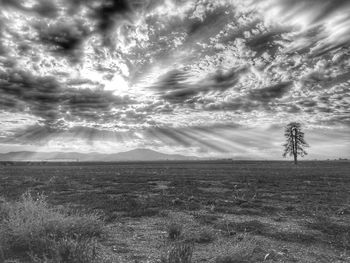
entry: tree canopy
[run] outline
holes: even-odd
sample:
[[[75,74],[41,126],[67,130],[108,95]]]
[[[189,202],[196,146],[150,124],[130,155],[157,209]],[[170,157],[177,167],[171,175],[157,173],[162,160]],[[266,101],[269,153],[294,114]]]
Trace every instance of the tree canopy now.
[[[305,148],[309,147],[308,143],[305,141],[304,136],[304,132],[302,132],[302,126],[300,123],[296,122],[290,122],[285,128],[285,130],[284,135],[286,139],[286,143],[284,145],[283,143],[284,150],[283,157],[289,156],[293,156],[294,158],[294,163],[297,164],[297,157],[299,156],[303,157],[308,154],[307,153],[305,149]]]

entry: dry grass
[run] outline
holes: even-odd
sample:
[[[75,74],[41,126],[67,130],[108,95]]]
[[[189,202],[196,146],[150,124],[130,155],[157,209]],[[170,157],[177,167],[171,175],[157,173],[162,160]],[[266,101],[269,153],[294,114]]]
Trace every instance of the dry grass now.
[[[183,227],[179,223],[173,222],[168,225],[168,238],[171,240],[175,240],[179,239],[182,234]]]
[[[296,167],[288,162],[248,162],[215,161],[211,162],[177,162],[112,164],[108,163],[90,164],[85,163],[32,165],[16,164],[0,167],[0,193],[8,200],[16,200],[28,189],[47,194],[51,204],[81,208],[91,211],[100,211],[108,221],[113,237],[105,243],[122,262],[150,261],[159,259],[159,251],[168,245],[175,246],[178,242],[186,240],[197,244],[192,259],[197,262],[212,261],[221,254],[217,261],[233,261],[263,262],[267,254],[266,262],[321,262],[338,262],[342,258],[344,262],[350,262],[349,243],[350,195],[349,162],[302,162]],[[55,256],[53,251],[40,246],[39,237],[49,241],[42,242],[53,248],[58,244],[54,251],[69,251],[77,261],[88,261],[77,256],[85,246],[90,253],[96,247],[97,258],[102,256],[101,237],[85,227],[77,227],[83,225],[92,225],[81,220],[85,216],[54,209],[46,204],[45,211],[49,210],[52,217],[49,221],[60,221],[59,227],[48,226],[47,220],[37,229],[48,229],[48,233],[56,233],[57,239],[45,234],[35,235],[15,235],[16,230],[6,234],[4,240],[16,237],[12,244],[1,240],[4,252],[0,262],[4,259],[15,258],[24,262],[47,262]],[[17,202],[8,203],[0,199],[0,220],[3,232],[4,221]],[[263,247],[267,252],[262,258],[260,254],[261,247],[258,243],[256,249],[246,241],[240,244],[240,236],[247,236],[262,241]],[[174,215],[174,221],[183,226],[180,231],[174,230],[169,236],[168,228],[169,222]],[[15,244],[26,244],[25,260],[15,253]],[[69,227],[67,222],[77,222],[71,231],[78,233],[81,238],[64,234]],[[168,186],[163,188],[154,187],[166,181]],[[34,240],[28,246],[28,236]],[[225,252],[227,247],[227,253],[221,253],[223,247]],[[86,253],[91,258],[95,255]],[[42,250],[47,254],[42,256]],[[33,250],[34,256],[29,255]]]
[[[193,243],[185,242],[177,242],[170,247],[166,253],[166,254],[161,257],[161,263],[190,263],[192,262],[192,258],[194,247]]]
[[[228,251],[224,254],[220,256],[219,256],[215,259],[215,263],[245,263],[262,262],[264,258],[264,253],[256,239],[252,238],[245,237],[241,241],[237,243]]]
[[[210,243],[214,241],[215,239],[215,235],[214,231],[209,228],[203,228],[205,229],[201,229],[197,235],[195,235],[194,240],[197,243],[201,243],[205,244],[206,243]]]
[[[96,214],[91,214],[79,215],[79,214],[53,208],[49,206],[42,194],[35,197],[28,193],[25,193],[18,202],[2,202],[0,210],[1,215],[0,228],[0,240],[1,256],[3,261],[16,259],[25,262],[65,262],[80,263],[101,262],[100,252],[102,247],[100,241],[107,237],[107,231],[103,223]]]
[[[268,226],[264,224],[257,220],[250,220],[252,221],[238,222],[220,222],[216,224],[216,228],[217,228],[227,235],[230,236],[234,235],[238,233],[242,233],[261,234],[265,234],[268,230]]]
[[[308,222],[307,226],[312,229],[317,230],[324,234],[329,242],[331,243],[331,245],[339,248],[345,251],[349,251],[350,249],[350,224],[340,223],[335,222],[328,217],[323,216],[319,216],[315,218],[313,222]]]

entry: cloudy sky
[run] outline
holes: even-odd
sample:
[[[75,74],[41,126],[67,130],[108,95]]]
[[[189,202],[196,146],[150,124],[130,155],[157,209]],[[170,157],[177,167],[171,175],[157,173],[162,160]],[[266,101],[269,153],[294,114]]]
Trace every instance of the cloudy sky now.
[[[214,0],[0,0],[0,152],[28,150],[41,151],[117,152],[140,148],[148,148],[164,152],[215,157],[241,157],[263,159],[282,159],[283,128],[288,122],[297,121],[303,123],[307,141],[311,146],[308,159],[350,157],[350,2],[346,0]]]

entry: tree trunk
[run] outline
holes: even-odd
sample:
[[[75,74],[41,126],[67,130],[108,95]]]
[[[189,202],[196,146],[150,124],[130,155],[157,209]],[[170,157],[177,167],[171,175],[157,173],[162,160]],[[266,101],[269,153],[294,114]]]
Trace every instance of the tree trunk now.
[[[294,153],[294,164],[297,165],[297,154]]]
[[[294,160],[294,164],[297,165],[297,154],[298,156],[297,151],[298,148],[297,143],[297,138],[298,130],[296,129],[294,129],[293,139],[294,145],[293,150]]]

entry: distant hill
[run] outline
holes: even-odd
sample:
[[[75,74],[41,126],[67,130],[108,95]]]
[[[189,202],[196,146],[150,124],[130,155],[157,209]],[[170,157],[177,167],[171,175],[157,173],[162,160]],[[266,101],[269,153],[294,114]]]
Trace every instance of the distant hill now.
[[[197,157],[180,155],[176,154],[166,154],[151,150],[147,149],[136,149],[131,151],[116,153],[109,154],[105,154],[94,152],[88,153],[66,152],[32,152],[30,151],[12,152],[0,154],[0,161],[82,161],[86,162],[93,161],[99,162],[100,161],[110,162],[127,161],[147,161],[170,160],[194,160],[198,159]]]

